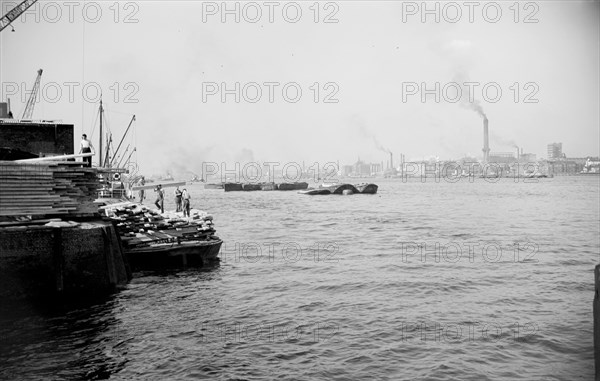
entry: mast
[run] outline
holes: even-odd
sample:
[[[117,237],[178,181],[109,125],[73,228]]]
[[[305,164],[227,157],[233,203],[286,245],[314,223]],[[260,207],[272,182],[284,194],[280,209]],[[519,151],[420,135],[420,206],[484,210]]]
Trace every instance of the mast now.
[[[100,152],[99,159],[99,167],[102,167],[103,147],[102,143],[103,127],[102,120],[103,116],[103,112],[102,99],[100,96],[100,103],[99,112],[100,118],[99,129],[100,129],[99,136],[99,154]]]
[[[111,167],[111,163],[112,161],[110,157],[110,149],[112,142],[112,133],[108,134],[107,135],[107,141],[106,154],[104,162],[106,167],[109,168]]]

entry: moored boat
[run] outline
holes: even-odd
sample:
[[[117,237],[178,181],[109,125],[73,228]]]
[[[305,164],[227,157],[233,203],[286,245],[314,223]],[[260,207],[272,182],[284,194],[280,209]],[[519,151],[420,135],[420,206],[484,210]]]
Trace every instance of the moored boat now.
[[[247,184],[243,184],[243,190],[246,191],[256,191],[261,190],[261,185],[259,184],[249,183],[245,183]]]
[[[319,188],[315,189],[314,188],[312,189],[302,190],[298,192],[299,194],[314,195],[327,195],[331,194],[331,191],[328,189],[323,189]]]
[[[291,190],[304,190],[308,188],[308,183],[304,182],[295,182],[293,183],[282,183],[278,184],[278,188],[277,189],[282,191]]]
[[[359,184],[355,185],[355,187],[358,191],[359,193],[364,194],[373,194],[377,193],[378,187],[376,184],[370,183],[362,183],[364,184]]]
[[[357,193],[360,194],[375,194],[379,188],[376,184],[368,183],[364,183],[356,185],[348,184],[337,184],[325,186],[321,186],[318,188],[313,188],[305,190],[297,192],[301,194],[312,195],[324,195],[331,194],[348,195]]]
[[[243,184],[239,183],[225,183],[223,184],[224,190],[225,192],[234,191],[243,191]]]
[[[212,221],[212,216],[198,210],[193,209],[190,217],[182,217],[180,213],[160,213],[156,210],[151,210],[142,205],[125,202],[104,207],[107,211],[107,216],[113,221],[133,271],[140,270],[161,270],[169,268],[201,267],[212,261],[218,260],[218,253],[223,242],[220,238],[214,235],[215,231]]]
[[[195,241],[163,243],[150,244],[146,246],[132,248],[126,251],[132,271],[181,268],[192,267],[202,267],[213,262],[218,260],[218,255],[223,241],[217,237],[212,237],[212,239],[205,241]]]

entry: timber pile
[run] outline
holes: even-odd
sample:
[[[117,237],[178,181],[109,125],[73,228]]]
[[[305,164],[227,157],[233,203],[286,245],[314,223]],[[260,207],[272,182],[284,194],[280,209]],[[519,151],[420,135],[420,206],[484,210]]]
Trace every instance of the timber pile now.
[[[0,161],[0,216],[40,216],[68,215],[72,217],[95,216],[98,212],[98,206],[93,202],[97,197],[98,188],[102,185],[96,169],[82,166],[80,162],[44,163],[22,163],[6,161]]]
[[[143,205],[132,203],[120,203],[116,205],[105,207],[107,217],[116,222],[116,227],[126,250],[148,246],[152,244],[177,243],[184,241],[207,241],[219,238],[214,235],[216,231],[213,226],[213,216],[196,209],[191,210],[191,217],[181,217],[181,213],[168,213],[162,214],[157,210],[150,209]]]

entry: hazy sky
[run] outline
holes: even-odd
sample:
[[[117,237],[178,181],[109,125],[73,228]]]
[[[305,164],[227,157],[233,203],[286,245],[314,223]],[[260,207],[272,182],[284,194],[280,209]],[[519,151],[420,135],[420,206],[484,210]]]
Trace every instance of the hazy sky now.
[[[3,102],[10,96],[14,115],[20,116],[39,67],[43,69],[41,102],[36,105],[34,119],[58,119],[75,124],[76,137],[84,131],[98,140],[96,87],[101,86],[109,126],[118,140],[134,113],[137,117],[130,143],[137,147],[137,160],[147,174],[182,167],[198,172],[202,161],[352,162],[358,157],[377,163],[388,159],[382,148],[414,160],[435,155],[443,159],[482,154],[482,118],[469,107],[467,94],[459,101],[450,82],[477,82],[473,95],[489,118],[491,152],[514,152],[514,145],[545,158],[547,143],[562,142],[564,152],[572,158],[599,154],[599,36],[600,8],[598,2],[557,1],[478,3],[469,22],[469,8],[461,3],[427,2],[432,14],[423,14],[422,2],[362,1],[312,2],[226,2],[229,10],[239,7],[239,23],[233,14],[224,14],[221,2],[179,1],[92,2],[84,9],[82,3],[41,1],[15,23],[0,33],[0,78]],[[432,91],[438,82],[442,99],[437,103],[433,92],[421,102],[421,82]],[[17,3],[1,0],[2,14]],[[223,104],[220,90],[222,82],[229,91]],[[239,83],[240,103],[235,102],[235,83]],[[81,88],[87,84],[88,96],[84,99]],[[253,104],[258,87],[263,95]],[[303,92],[293,104],[297,88]],[[496,23],[496,6],[502,11]],[[281,92],[287,83],[287,100]],[[482,89],[488,83],[487,101]],[[269,99],[269,89],[273,90],[273,103]],[[495,99],[498,87],[503,93]]]

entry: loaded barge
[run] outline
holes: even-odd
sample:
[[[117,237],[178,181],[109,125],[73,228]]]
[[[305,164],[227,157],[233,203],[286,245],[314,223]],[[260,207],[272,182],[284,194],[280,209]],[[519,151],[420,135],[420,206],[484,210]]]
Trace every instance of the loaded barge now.
[[[189,217],[183,217],[181,212],[175,213],[160,213],[143,205],[127,202],[117,204],[109,205],[100,208],[105,210],[106,216],[115,222],[115,226],[123,244],[123,247],[133,271],[193,267],[201,267],[218,261],[218,254],[223,241],[216,236],[211,215],[196,209],[192,209]]]

